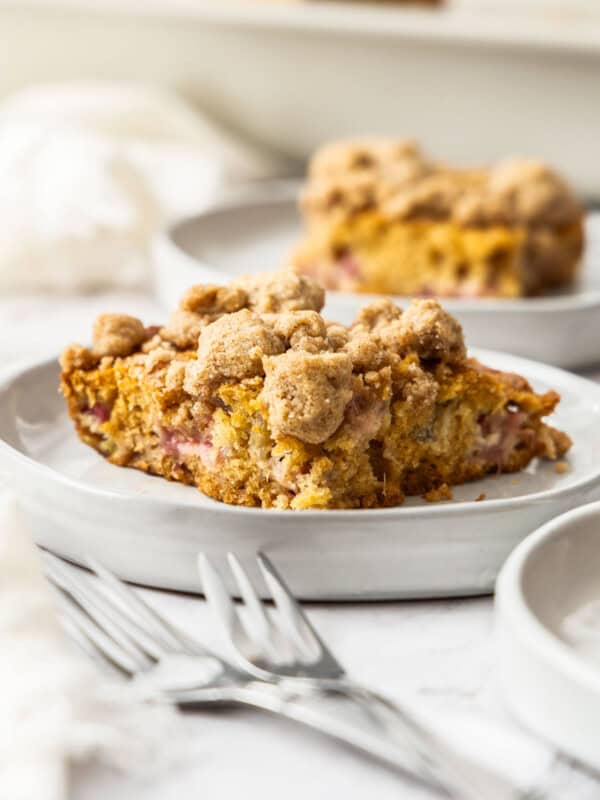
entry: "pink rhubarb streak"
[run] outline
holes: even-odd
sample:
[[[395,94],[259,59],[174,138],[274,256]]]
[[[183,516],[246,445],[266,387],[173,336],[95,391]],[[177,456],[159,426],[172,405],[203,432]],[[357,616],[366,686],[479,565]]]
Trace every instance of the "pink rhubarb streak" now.
[[[212,439],[212,432],[209,427],[201,433],[197,433],[191,436],[181,431],[168,428],[162,428],[160,433],[161,445],[166,454],[179,463],[184,463],[194,457],[198,458],[206,469],[214,469],[222,458],[224,454],[222,450],[214,446]]]
[[[110,418],[112,410],[111,406],[108,403],[98,402],[95,405],[84,410],[83,413],[92,417],[100,423],[107,422]]]
[[[512,411],[508,410],[494,414],[484,415],[479,422],[481,431],[482,441],[475,454],[477,459],[493,463],[500,469],[507,463],[521,433],[523,424],[527,417],[526,413],[518,410]]]

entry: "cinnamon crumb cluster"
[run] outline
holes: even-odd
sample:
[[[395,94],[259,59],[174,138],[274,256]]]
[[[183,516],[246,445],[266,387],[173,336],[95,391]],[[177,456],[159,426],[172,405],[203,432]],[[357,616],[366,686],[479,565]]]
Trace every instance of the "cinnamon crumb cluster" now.
[[[103,314],[94,325],[92,349],[73,344],[62,354],[61,365],[65,373],[74,368],[92,369],[102,361],[139,353],[149,376],[157,365],[166,366],[166,386],[181,389],[192,398],[212,398],[220,385],[257,377],[265,379],[261,399],[267,408],[272,429],[277,436],[291,435],[309,444],[324,443],[341,425],[351,399],[368,393],[369,387],[389,385],[392,365],[413,352],[420,360],[458,364],[465,360],[466,353],[461,326],[433,300],[415,300],[405,312],[386,299],[364,307],[351,327],[327,323],[319,313],[324,303],[324,290],[312,279],[287,271],[240,278],[227,287],[195,286],[188,290],[164,328],[145,328],[140,320],[124,315]],[[435,401],[437,388],[433,378],[415,362],[399,392],[410,403],[425,407]],[[195,355],[184,361],[176,357],[183,352]]]
[[[457,169],[426,158],[412,141],[374,138],[336,142],[326,146],[316,153],[310,165],[308,184],[303,194],[301,204],[309,219],[315,222],[337,216],[344,217],[375,208],[388,218],[451,220],[464,226],[512,225],[553,226],[566,225],[579,219],[583,211],[580,204],[564,180],[542,161],[515,158],[499,162],[486,169]]]

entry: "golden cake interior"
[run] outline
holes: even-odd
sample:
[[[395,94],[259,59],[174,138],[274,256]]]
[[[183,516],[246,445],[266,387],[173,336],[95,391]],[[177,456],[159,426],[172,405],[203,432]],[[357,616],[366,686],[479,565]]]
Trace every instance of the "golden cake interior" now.
[[[541,421],[559,402],[556,393],[535,394],[524,378],[492,370],[467,357],[460,325],[433,300],[417,300],[403,312],[388,300],[366,306],[349,328],[325,321],[320,313],[324,291],[312,280],[286,271],[240,279],[228,287],[195,286],[185,294],[178,309],[163,328],[145,328],[139,320],[123,315],[102,315],[95,323],[92,349],[73,344],[63,353],[61,386],[80,437],[112,462],[196,486],[210,497],[233,504],[294,509],[379,507],[400,504],[405,495],[421,494],[433,499],[447,494],[446,487],[494,473],[520,470],[536,457],[558,458],[570,447],[570,439]]]

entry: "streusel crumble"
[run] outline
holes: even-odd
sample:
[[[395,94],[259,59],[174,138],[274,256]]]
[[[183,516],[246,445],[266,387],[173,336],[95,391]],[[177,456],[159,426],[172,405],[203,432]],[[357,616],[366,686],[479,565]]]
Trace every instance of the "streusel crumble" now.
[[[325,320],[319,313],[324,301],[324,290],[312,280],[289,271],[239,279],[228,287],[192,286],[164,327],[145,328],[139,320],[123,315],[102,315],[94,326],[92,348],[73,345],[62,354],[62,389],[81,439],[117,465],[133,467],[195,486],[212,497],[233,504],[296,509],[373,507],[398,505],[407,494],[425,495],[431,500],[450,498],[449,486],[496,472],[511,472],[525,467],[535,456],[558,459],[570,448],[569,437],[542,422],[560,400],[555,392],[537,395],[523,377],[491,370],[467,356],[460,325],[435,300],[417,300],[405,312],[386,300],[365,306],[349,328]]]

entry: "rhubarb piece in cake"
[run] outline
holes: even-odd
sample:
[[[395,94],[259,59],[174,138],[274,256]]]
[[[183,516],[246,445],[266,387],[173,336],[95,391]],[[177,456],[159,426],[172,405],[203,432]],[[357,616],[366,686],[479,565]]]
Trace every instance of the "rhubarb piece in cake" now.
[[[365,306],[352,326],[345,327],[322,319],[323,290],[310,279],[289,271],[241,279],[229,287],[192,287],[164,327],[145,328],[139,320],[122,315],[102,315],[95,325],[92,348],[74,345],[63,352],[61,386],[80,437],[112,462],[196,486],[209,496],[232,504],[296,509],[378,507],[400,504],[406,494],[426,496],[428,500],[450,499],[450,486],[493,473],[519,471],[535,457],[558,459],[569,449],[570,439],[543,422],[560,400],[554,391],[536,395],[524,378],[485,367],[467,355],[460,325],[435,300],[416,300],[404,312],[387,300]]]
[[[382,139],[334,143],[322,149],[313,157],[300,203],[306,220],[306,235],[291,258],[296,269],[321,281],[327,288],[350,291],[427,296],[479,297],[483,296],[516,297],[537,294],[568,283],[573,277],[583,249],[583,209],[566,183],[546,165],[538,161],[515,159],[500,162],[486,169],[459,169],[427,160],[412,142]]]

